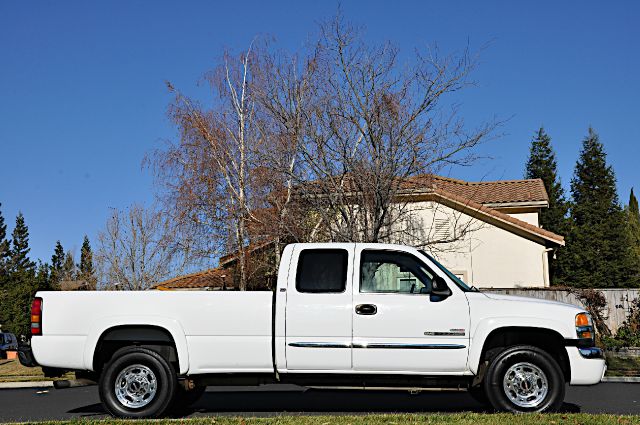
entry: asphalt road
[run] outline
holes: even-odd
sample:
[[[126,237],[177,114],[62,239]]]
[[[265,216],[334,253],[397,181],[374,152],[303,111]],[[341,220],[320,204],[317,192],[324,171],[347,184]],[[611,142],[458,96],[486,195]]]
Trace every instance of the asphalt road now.
[[[210,388],[185,416],[272,416],[284,414],[308,415],[329,414],[354,414],[406,412],[411,413],[483,411],[482,407],[464,392],[423,392],[419,394],[410,394],[406,392],[302,390],[295,387],[284,388],[276,386],[267,386],[254,389],[244,387]],[[0,422],[52,420],[105,417],[105,413],[100,404],[96,386],[61,390],[50,389],[0,389]],[[624,414],[640,414],[640,384],[624,383],[605,383],[592,387],[567,387],[567,394],[563,410],[567,412],[578,412]]]

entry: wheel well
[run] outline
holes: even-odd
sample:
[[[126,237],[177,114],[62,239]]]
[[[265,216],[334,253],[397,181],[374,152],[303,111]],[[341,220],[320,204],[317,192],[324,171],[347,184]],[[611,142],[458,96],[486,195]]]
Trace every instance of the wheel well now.
[[[530,327],[505,327],[493,330],[488,336],[485,341],[480,358],[481,365],[485,362],[489,362],[501,351],[505,348],[516,345],[527,345],[534,346],[543,350],[551,355],[558,363],[567,382],[571,379],[570,363],[564,345],[564,338],[557,332],[549,329]]]
[[[94,352],[93,361],[94,370],[99,374],[112,357],[115,352],[120,349],[129,346],[138,346],[156,351],[178,371],[178,358],[176,346],[172,336],[167,330],[161,327],[144,325],[128,326],[118,326],[105,330],[99,339]]]

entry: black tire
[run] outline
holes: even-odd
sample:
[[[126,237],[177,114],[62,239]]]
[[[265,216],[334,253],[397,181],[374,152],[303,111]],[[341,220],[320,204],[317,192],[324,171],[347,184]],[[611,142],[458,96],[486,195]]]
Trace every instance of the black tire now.
[[[550,412],[557,411],[563,404],[565,392],[565,382],[563,374],[556,360],[546,352],[536,347],[530,346],[514,346],[506,349],[497,355],[491,362],[487,370],[483,383],[484,390],[490,403],[496,410],[515,413],[532,412]],[[524,393],[523,398],[519,400],[520,405],[515,402],[512,397],[517,399],[518,394],[515,389],[507,391],[504,385],[505,381],[512,384],[520,379],[521,374],[516,373],[515,369],[522,371],[531,379],[523,381],[519,384],[508,388],[516,388]],[[521,405],[528,403],[536,403],[529,405]],[[546,394],[542,389],[546,387]]]
[[[145,348],[135,347],[127,347],[116,351],[102,373],[99,382],[99,390],[100,398],[107,412],[116,417],[125,418],[157,418],[162,416],[170,406],[176,392],[177,382],[176,375],[171,365],[157,352]],[[116,394],[116,381],[121,373],[128,368],[139,376],[145,376],[147,381],[155,379],[155,394],[149,396],[143,402],[144,406],[127,406],[121,402]],[[147,390],[146,394],[151,393]],[[129,388],[125,386],[120,388]]]

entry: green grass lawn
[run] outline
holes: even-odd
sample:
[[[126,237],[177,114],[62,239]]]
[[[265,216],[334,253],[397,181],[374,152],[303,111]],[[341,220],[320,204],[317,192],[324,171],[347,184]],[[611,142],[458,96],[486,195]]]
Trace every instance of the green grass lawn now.
[[[53,380],[50,378],[45,378],[40,367],[29,368],[21,365],[18,360],[14,360],[0,359],[0,382],[19,382],[38,381]],[[70,373],[59,379],[73,379],[74,375]]]
[[[167,424],[182,423],[190,425],[208,424],[225,425],[362,425],[427,424],[498,425],[539,425],[543,424],[564,425],[613,425],[640,424],[640,416],[593,415],[587,414],[539,414],[523,415],[463,413],[450,415],[436,414],[425,415],[411,414],[368,415],[356,416],[280,416],[272,418],[224,417],[202,418],[151,421],[155,424]],[[108,420],[100,421],[83,421],[53,422],[44,422],[52,424],[80,423],[85,424],[115,424],[138,425],[149,424],[150,421]]]

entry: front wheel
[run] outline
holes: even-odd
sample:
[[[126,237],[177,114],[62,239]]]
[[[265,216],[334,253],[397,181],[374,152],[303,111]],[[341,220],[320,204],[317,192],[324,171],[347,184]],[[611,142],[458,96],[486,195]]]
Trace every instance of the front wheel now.
[[[162,416],[171,404],[175,394],[177,384],[175,374],[170,364],[160,355],[156,352],[148,349],[137,347],[129,347],[117,351],[102,373],[99,383],[99,394],[105,408],[113,416],[124,418],[156,418]]]
[[[506,349],[495,357],[487,370],[483,385],[486,394],[492,406],[497,410],[517,413],[526,412],[540,412],[557,411],[563,404],[565,392],[565,383],[563,374],[556,360],[546,352],[536,347],[530,346],[514,346]]]

